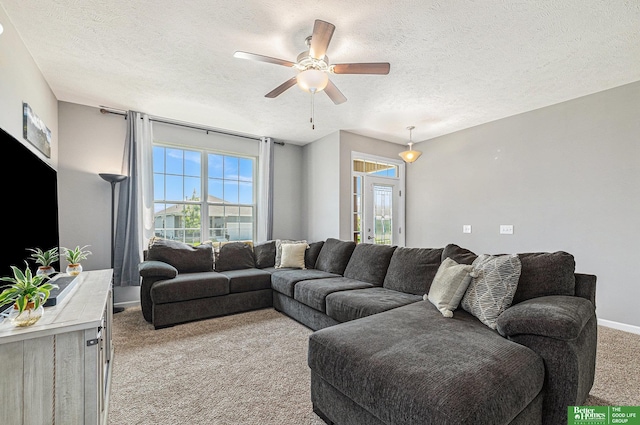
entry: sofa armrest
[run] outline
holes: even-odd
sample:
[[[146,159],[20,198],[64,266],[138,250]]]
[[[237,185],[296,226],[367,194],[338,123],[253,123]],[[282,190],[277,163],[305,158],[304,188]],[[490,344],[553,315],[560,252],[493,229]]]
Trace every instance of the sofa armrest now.
[[[509,308],[497,318],[497,330],[502,336],[509,337],[524,334],[532,334],[567,341],[575,339],[579,336],[587,323],[595,315],[595,308],[589,300],[575,296],[544,296],[524,301]]]
[[[169,264],[161,261],[156,261],[152,260],[150,261],[144,261],[139,264],[138,268],[140,276],[144,278],[149,277],[174,278],[178,273],[177,269]]]
[[[152,303],[150,291],[154,283],[161,280],[172,279],[177,276],[178,272],[176,268],[164,262],[155,260],[142,261],[138,266],[138,270],[141,277],[140,296],[141,309],[145,320],[151,323],[152,321]]]
[[[545,374],[543,408],[543,425],[562,423],[566,423],[567,406],[583,405],[594,383],[597,340],[597,319],[594,306],[590,300],[577,296],[547,296],[532,299],[514,305],[501,314],[497,320],[497,330],[501,335],[534,351],[544,360]]]
[[[595,275],[575,273],[575,295],[586,299],[590,300],[595,308],[596,284],[597,278]]]

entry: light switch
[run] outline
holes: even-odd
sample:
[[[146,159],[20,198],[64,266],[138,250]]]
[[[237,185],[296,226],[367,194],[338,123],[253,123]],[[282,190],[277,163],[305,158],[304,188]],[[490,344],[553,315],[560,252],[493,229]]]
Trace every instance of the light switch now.
[[[514,226],[512,225],[500,225],[500,234],[513,234],[514,232]]]
[[[472,233],[472,226],[470,225],[463,225],[463,233]]]

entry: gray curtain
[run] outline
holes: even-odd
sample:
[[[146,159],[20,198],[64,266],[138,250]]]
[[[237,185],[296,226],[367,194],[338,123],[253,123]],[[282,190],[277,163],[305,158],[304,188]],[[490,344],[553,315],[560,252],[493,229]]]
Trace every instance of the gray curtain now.
[[[114,257],[114,286],[132,286],[141,284],[137,265],[142,261],[143,251],[153,233],[153,209],[152,201],[153,197],[152,180],[152,130],[148,115],[133,111],[127,111],[127,129],[123,159],[122,173],[129,177],[120,184],[117,211]]]
[[[267,137],[263,137],[260,142],[258,188],[257,225],[256,238],[258,242],[263,242],[272,239],[273,221],[273,183],[274,143],[272,139]]]

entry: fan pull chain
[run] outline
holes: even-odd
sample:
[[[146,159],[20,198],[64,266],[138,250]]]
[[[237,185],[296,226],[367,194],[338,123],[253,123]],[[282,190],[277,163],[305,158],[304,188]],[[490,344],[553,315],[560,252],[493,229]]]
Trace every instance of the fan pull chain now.
[[[314,103],[315,91],[312,91],[311,102],[311,116],[310,121],[312,129],[313,130],[315,130],[314,113]]]

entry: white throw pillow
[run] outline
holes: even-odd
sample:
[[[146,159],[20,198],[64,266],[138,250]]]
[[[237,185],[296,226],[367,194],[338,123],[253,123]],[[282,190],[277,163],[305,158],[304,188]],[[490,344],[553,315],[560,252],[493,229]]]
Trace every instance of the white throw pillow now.
[[[496,320],[499,315],[511,306],[521,272],[521,263],[517,254],[503,255],[502,256],[480,255],[473,263],[475,274],[461,302],[463,309],[476,317],[483,323],[492,329],[496,329]]]
[[[306,242],[302,243],[285,243],[281,244],[281,258],[280,265],[275,268],[292,268],[305,269],[305,253],[309,246]]]
[[[423,298],[429,300],[433,305],[437,307],[444,317],[453,317],[453,311],[457,308],[469,285],[474,274],[472,265],[459,264],[454,260],[450,258],[446,258],[441,264],[434,278],[428,293]]]
[[[275,267],[278,268],[282,267],[281,266],[282,246],[284,244],[305,243],[306,245],[307,241],[305,240],[286,240],[276,239],[276,248]]]

